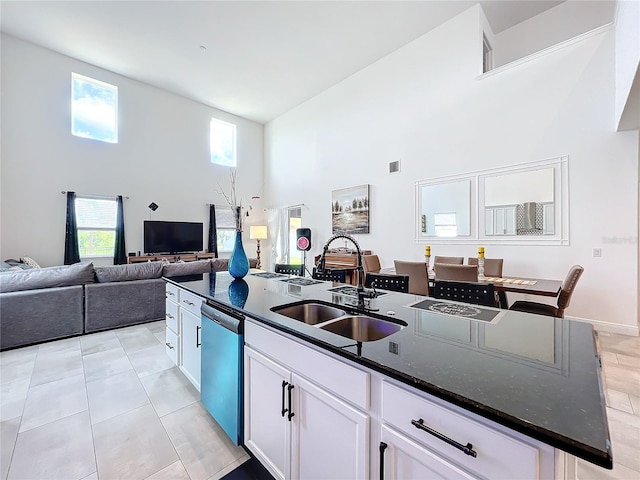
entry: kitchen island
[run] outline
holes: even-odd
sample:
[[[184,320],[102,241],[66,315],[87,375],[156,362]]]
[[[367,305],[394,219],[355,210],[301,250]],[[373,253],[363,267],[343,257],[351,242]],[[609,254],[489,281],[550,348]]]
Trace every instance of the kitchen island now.
[[[166,279],[184,289],[202,297],[211,304],[231,308],[246,315],[253,329],[264,329],[275,332],[367,371],[378,373],[383,380],[378,389],[391,398],[396,386],[402,386],[470,415],[471,419],[485,419],[527,438],[556,449],[556,464],[562,451],[605,468],[612,468],[612,457],[600,376],[600,367],[592,326],[586,323],[533,315],[521,312],[499,311],[489,320],[476,320],[415,307],[426,297],[388,292],[371,301],[371,308],[379,310],[369,315],[381,315],[403,325],[399,330],[377,341],[359,342],[276,313],[272,309],[311,300],[337,305],[351,313],[356,298],[343,294],[339,285],[287,276],[274,276],[253,269],[243,281],[235,281],[225,272],[204,274],[201,279]],[[370,424],[386,426],[388,419],[371,417]],[[371,441],[387,438],[371,427]],[[382,401],[371,393],[373,406],[377,408]],[[535,473],[540,478],[548,478],[548,470]],[[481,471],[470,478],[488,476]],[[372,458],[370,472],[378,467]],[[467,475],[456,470],[456,476]]]

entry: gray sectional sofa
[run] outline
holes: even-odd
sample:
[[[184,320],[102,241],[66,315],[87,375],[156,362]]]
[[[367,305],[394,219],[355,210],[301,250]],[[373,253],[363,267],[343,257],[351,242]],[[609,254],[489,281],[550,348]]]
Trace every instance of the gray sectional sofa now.
[[[228,270],[228,259],[213,259],[185,263],[174,263],[152,262],[112,266],[95,266],[91,263],[81,263],[72,265],[6,272],[0,274],[0,350],[24,346],[67,337],[165,319],[165,282],[162,277],[179,276]]]

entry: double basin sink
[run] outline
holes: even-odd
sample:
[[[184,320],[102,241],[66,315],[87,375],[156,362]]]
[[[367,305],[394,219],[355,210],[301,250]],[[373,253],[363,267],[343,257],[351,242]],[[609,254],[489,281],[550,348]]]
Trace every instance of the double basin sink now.
[[[404,321],[393,319],[386,319],[365,315],[348,313],[344,310],[330,304],[315,300],[310,300],[271,308],[274,312],[329,332],[360,342],[369,342],[379,340],[399,331],[407,325]]]

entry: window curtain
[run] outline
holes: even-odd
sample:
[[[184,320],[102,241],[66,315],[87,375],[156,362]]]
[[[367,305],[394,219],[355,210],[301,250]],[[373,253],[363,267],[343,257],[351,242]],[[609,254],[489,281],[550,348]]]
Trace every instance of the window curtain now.
[[[67,196],[66,223],[65,238],[64,264],[69,265],[80,262],[80,261],[77,226],[75,210],[75,203],[76,193],[68,191]]]
[[[123,201],[123,197],[119,195],[116,199],[117,209],[117,213],[115,235],[115,240],[114,257],[113,261],[114,265],[127,264],[125,240],[124,222]]]
[[[271,265],[275,265],[277,263],[282,263],[288,252],[286,250],[286,228],[287,208],[277,208],[275,209],[269,209],[267,213],[268,217],[268,232],[271,248],[270,254],[271,260]]]
[[[214,253],[215,257],[218,258],[217,235],[216,215],[215,210],[215,205],[211,204],[210,209],[208,245],[208,253]]]

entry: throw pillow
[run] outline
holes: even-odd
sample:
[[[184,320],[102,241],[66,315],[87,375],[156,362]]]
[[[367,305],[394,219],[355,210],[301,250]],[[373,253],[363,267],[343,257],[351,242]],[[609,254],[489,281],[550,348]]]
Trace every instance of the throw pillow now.
[[[28,265],[33,268],[41,268],[39,264],[32,259],[31,257],[28,257],[24,256],[26,257],[21,257],[20,261]]]

